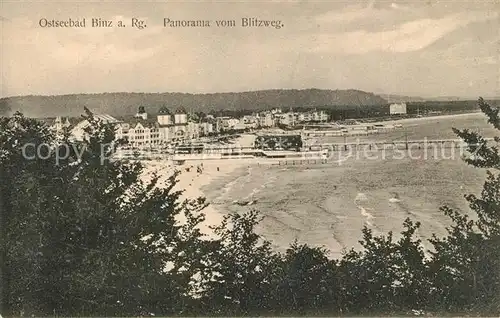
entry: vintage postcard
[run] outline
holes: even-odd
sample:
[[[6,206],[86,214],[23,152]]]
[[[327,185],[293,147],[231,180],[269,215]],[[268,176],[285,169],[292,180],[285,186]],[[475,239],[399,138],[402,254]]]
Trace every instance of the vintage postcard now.
[[[1,316],[269,316],[500,316],[500,154],[498,150],[500,122],[500,4],[499,0],[451,1],[426,0],[286,1],[4,1],[0,2],[0,308]]]

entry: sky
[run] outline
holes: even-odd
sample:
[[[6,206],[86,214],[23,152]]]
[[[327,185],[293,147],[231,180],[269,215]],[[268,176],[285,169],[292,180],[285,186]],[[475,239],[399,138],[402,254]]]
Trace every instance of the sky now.
[[[54,95],[80,93],[125,92],[170,92],[203,93],[249,91],[265,89],[317,88],[324,89],[357,89],[369,92],[427,97],[448,96],[471,97],[500,96],[500,0],[450,1],[421,0],[367,1],[234,1],[191,2],[168,1],[17,1],[1,0],[0,5],[0,97],[23,95]],[[70,20],[86,19],[86,28],[42,28],[39,20]],[[211,20],[211,27],[164,27],[164,18],[175,20]],[[283,28],[241,27],[241,18],[282,21]],[[126,27],[92,28],[89,21],[93,18],[124,22]],[[236,27],[216,27],[215,20],[236,20]],[[131,26],[132,17],[146,22],[146,28],[140,29]]]

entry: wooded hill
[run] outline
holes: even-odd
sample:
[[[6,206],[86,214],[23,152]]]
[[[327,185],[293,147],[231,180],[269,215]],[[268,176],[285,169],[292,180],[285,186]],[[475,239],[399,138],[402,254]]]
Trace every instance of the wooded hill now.
[[[309,108],[324,106],[362,106],[387,104],[386,100],[375,94],[357,90],[329,90],[313,89],[295,90],[276,89],[247,92],[200,94],[176,93],[113,93],[91,94],[80,94],[49,96],[21,96],[4,98],[0,99],[0,115],[9,115],[18,110],[30,117],[79,116],[83,111],[84,106],[97,113],[106,113],[114,116],[135,114],[139,105],[145,106],[148,113],[155,113],[164,105],[173,110],[182,105],[187,111],[199,111],[208,112],[216,110],[260,110],[276,108],[302,107]]]

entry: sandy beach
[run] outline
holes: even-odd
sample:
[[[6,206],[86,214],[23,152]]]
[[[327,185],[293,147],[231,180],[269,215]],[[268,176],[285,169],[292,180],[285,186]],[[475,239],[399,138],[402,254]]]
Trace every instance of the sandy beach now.
[[[145,168],[142,180],[149,180],[154,172],[160,176],[159,186],[165,186],[165,182],[176,170],[181,171],[177,178],[179,180],[174,190],[183,190],[182,199],[196,199],[200,197],[206,197],[205,193],[203,193],[202,188],[212,183],[214,180],[224,178],[232,174],[239,168],[247,167],[252,162],[248,160],[195,160],[187,161],[182,165],[176,165],[171,160],[152,160],[143,162]],[[213,231],[208,227],[220,224],[223,218],[223,214],[216,210],[214,205],[210,204],[201,211],[205,214],[205,220],[200,227],[201,232],[209,238],[215,237]],[[178,217],[178,222],[183,222],[183,217],[182,215]],[[199,166],[201,173],[198,169]]]
[[[452,120],[454,119],[459,120],[462,118],[467,118],[484,116],[483,112],[477,111],[475,112],[471,112],[460,114],[437,115],[435,116],[427,116],[412,118],[399,119],[379,122],[375,122],[374,124],[383,124],[414,123],[416,124],[427,121],[440,120]]]

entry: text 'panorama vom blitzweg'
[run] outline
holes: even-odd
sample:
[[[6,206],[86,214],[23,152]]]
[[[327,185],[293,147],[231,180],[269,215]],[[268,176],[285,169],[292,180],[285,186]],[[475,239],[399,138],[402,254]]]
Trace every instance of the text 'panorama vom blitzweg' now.
[[[238,27],[236,26],[245,27],[259,27],[280,29],[285,26],[281,20],[273,20],[261,19],[253,17],[245,17],[238,20],[233,19],[209,20],[177,20],[169,18],[164,18],[163,26],[172,28],[179,27]]]

